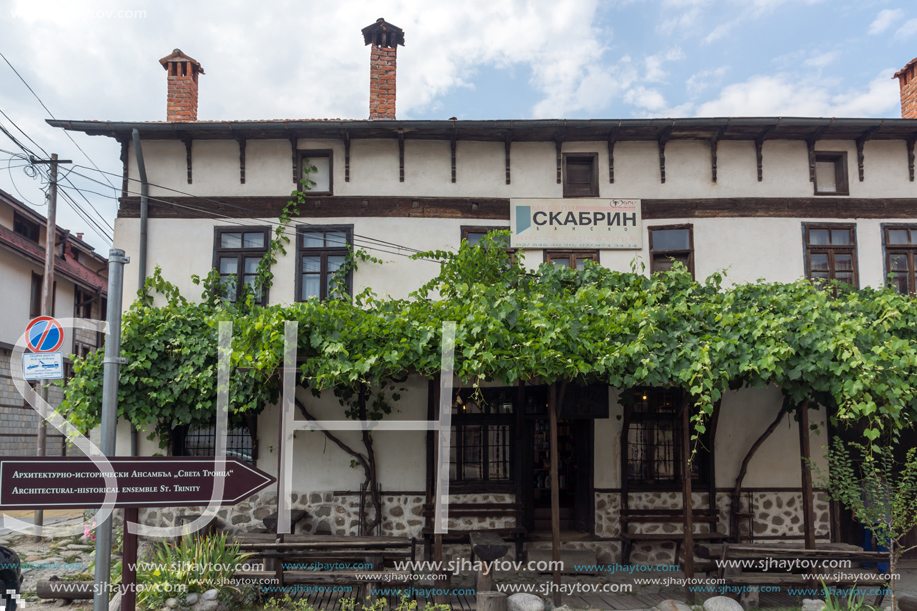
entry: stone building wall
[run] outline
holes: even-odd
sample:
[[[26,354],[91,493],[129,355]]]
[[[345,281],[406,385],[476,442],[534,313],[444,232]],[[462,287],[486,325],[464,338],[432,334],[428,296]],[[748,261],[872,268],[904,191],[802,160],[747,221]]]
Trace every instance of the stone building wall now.
[[[15,387],[11,378],[11,351],[0,348],[0,456],[36,456],[36,441],[39,419],[37,412],[30,408]],[[59,456],[63,454],[63,436],[55,429],[49,425],[47,435],[46,456]],[[61,389],[52,385],[49,390],[49,401],[54,407],[62,400]]]
[[[291,495],[293,509],[305,509],[309,516],[295,526],[295,533],[349,535],[358,535],[359,513],[359,495],[355,493],[338,493],[323,491]],[[801,539],[803,535],[801,493],[792,491],[751,490],[741,498],[741,511],[749,511],[748,502],[755,515],[753,529],[756,537],[783,537]],[[595,498],[595,541],[562,541],[562,549],[594,551],[600,564],[623,563],[621,542],[617,539],[621,533],[620,516],[621,500],[619,492],[597,492]],[[425,496],[421,494],[382,494],[382,535],[415,537],[420,540],[424,524],[423,509]],[[245,532],[265,531],[262,520],[276,509],[276,492],[260,492],[234,507],[220,509],[217,528]],[[672,542],[635,542],[629,559],[633,564],[675,564],[676,543]],[[645,509],[656,508],[681,509],[681,494],[676,492],[640,492],[630,494],[629,507]],[[152,526],[174,526],[178,515],[199,513],[202,508],[141,509],[141,521]],[[512,516],[491,516],[482,518],[462,517],[450,518],[450,528],[502,528],[515,526]],[[829,500],[823,492],[817,492],[815,498],[816,538],[825,540],[830,536]],[[684,531],[679,520],[668,523],[632,524],[630,532],[671,534],[676,537]],[[454,503],[512,503],[516,497],[508,494],[452,495]],[[720,520],[714,525],[716,531],[728,534],[730,493],[718,492],[715,498]],[[466,543],[444,546],[444,561],[469,557],[471,551]],[[707,492],[692,494],[694,507],[707,507]],[[526,549],[550,549],[550,541],[527,542]],[[740,525],[742,535],[748,537],[748,520],[741,520]],[[709,523],[698,523],[695,532],[708,532]],[[373,511],[367,499],[365,511],[371,518]]]

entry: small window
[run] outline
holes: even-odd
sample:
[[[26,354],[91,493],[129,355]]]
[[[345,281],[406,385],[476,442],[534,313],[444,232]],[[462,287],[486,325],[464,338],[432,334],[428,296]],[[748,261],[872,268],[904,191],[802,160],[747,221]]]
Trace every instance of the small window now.
[[[298,256],[298,276],[296,301],[304,301],[311,299],[325,299],[338,296],[333,285],[334,275],[347,259],[352,242],[353,226],[309,226],[299,226],[297,232]],[[348,273],[345,279],[344,291],[349,295],[352,291],[352,274]]]
[[[299,189],[310,195],[333,195],[333,152],[329,150],[305,150],[298,153],[301,179],[306,177],[316,183],[306,190],[300,182]],[[307,173],[302,170],[308,166],[315,169]]]
[[[682,473],[683,439],[681,407],[684,401],[684,394],[682,390],[656,387],[644,387],[630,390],[624,398],[627,404],[625,408],[625,476],[632,488],[650,487],[654,489],[677,489],[681,487]],[[698,484],[709,483],[708,463],[711,445],[706,435],[702,435],[697,448],[697,456],[692,462],[692,481]]]
[[[595,250],[567,251],[552,251],[546,250],[544,254],[544,261],[558,266],[562,266],[581,271],[585,268],[587,262],[599,264],[599,252]]]
[[[563,154],[563,197],[598,197],[597,160],[597,154],[571,154]]]
[[[30,220],[19,214],[14,212],[14,232],[34,242],[39,243],[40,225]]]
[[[215,456],[216,436],[216,425],[201,427],[180,426],[173,429],[173,456],[210,457]],[[256,418],[249,418],[247,423],[240,426],[229,425],[227,432],[226,459],[234,458],[253,466],[257,457],[257,446],[255,430]]]
[[[255,290],[255,282],[257,278],[257,271],[262,258],[267,251],[269,239],[269,229],[265,227],[237,227],[217,227],[215,231],[214,266],[219,272],[221,281],[227,289],[227,299],[232,302],[237,301],[242,292],[242,286],[248,286]],[[266,296],[255,293],[255,300],[263,306],[266,301]]]
[[[43,275],[36,274],[33,272],[31,277],[30,298],[30,318],[35,318],[42,315],[43,307]],[[55,313],[56,305],[56,281],[54,281],[52,288],[51,313],[52,317]]]
[[[847,157],[845,152],[815,152],[815,195],[849,195],[849,189],[847,175]]]
[[[92,318],[92,305],[96,300],[97,298],[87,291],[78,287],[76,287],[74,291],[74,317],[79,318],[88,319]]]
[[[854,225],[804,225],[806,252],[806,272],[809,279],[818,282],[827,282],[833,280],[846,283],[855,288],[858,288],[856,250],[856,233]]]
[[[657,273],[669,271],[673,268],[676,262],[681,263],[694,278],[693,225],[674,225],[672,226],[648,227],[650,247],[650,273]]]
[[[450,445],[450,480],[457,483],[481,483],[506,484],[513,480],[512,444],[515,423],[514,404],[519,389],[513,387],[500,388],[483,388],[478,395],[468,388],[458,391],[452,405],[452,421]]]
[[[917,226],[906,226],[897,225],[883,227],[884,244],[886,255],[886,273],[890,276],[889,283],[898,293],[914,295],[917,293],[915,279],[915,253],[917,253]]]

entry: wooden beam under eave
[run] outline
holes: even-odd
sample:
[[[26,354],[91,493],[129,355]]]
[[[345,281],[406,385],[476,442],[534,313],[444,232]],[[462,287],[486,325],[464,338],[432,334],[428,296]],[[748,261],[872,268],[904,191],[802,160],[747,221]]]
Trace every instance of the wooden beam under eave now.
[[[451,156],[451,182],[456,184],[456,131],[453,127],[451,134],[450,140]]]
[[[237,139],[239,147],[240,171],[240,184],[245,184],[246,179],[245,174],[245,166],[246,144],[246,138],[239,136]]]
[[[343,137],[344,147],[345,176],[345,182],[350,182],[350,147],[351,141],[349,133],[350,132],[344,131]]]
[[[186,150],[187,183],[188,184],[192,184],[193,173],[192,172],[192,139],[189,137],[183,137],[182,140],[185,146]]]
[[[298,138],[294,136],[289,136],[288,138],[291,146],[292,174],[293,184],[298,185],[299,172],[298,171]]]
[[[616,141],[616,132],[612,131],[609,135],[607,140],[608,152],[609,183],[613,184],[615,179],[614,172],[614,149]]]
[[[907,147],[909,178],[910,182],[915,182],[915,142],[917,142],[917,136],[913,136],[906,141]]]
[[[865,143],[879,127],[875,126],[864,131],[855,141],[856,145],[858,170],[859,181],[863,183],[865,174],[864,167],[864,162],[865,158],[864,151],[864,147]]]
[[[555,135],[556,155],[556,184],[562,184],[562,145],[564,140],[564,136],[560,131]]]
[[[505,184],[510,186],[511,182],[511,147],[512,137],[510,133],[507,133],[505,137]]]
[[[399,181],[403,183],[404,181],[404,132],[400,130],[398,134],[399,154]]]

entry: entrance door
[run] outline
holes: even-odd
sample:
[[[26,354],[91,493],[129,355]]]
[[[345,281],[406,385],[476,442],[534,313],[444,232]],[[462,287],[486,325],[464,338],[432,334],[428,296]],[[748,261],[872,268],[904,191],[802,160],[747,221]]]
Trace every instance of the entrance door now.
[[[558,481],[561,530],[575,530],[592,533],[593,497],[592,487],[593,425],[592,420],[558,420]],[[525,470],[525,486],[528,494],[524,494],[526,522],[528,527],[536,531],[551,531],[550,429],[548,417],[529,419],[526,434],[531,443],[526,446],[531,449],[530,462],[531,468]]]

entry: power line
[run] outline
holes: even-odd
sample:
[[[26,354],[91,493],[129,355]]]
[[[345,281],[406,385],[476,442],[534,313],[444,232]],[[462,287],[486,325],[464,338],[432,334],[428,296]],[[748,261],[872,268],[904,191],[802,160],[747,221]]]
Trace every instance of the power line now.
[[[44,153],[45,157],[50,157],[50,154],[27,133],[21,128],[0,108],[0,113],[21,133],[31,142],[34,144]],[[108,221],[89,200],[86,196],[80,193],[81,196],[101,221],[108,227],[111,232],[114,229]],[[69,179],[69,175],[74,170],[71,167],[62,177],[58,179],[58,184],[63,179],[76,189],[76,185]],[[3,131],[20,146],[24,150],[28,150],[16,141],[8,131],[4,129]],[[36,156],[32,151],[28,151],[31,156]],[[106,177],[106,181],[110,183]]]
[[[154,187],[222,206],[236,209],[251,213],[254,219],[258,217],[259,212],[246,207],[237,205],[206,197],[193,194],[176,189],[148,182],[148,185]],[[365,241],[399,249],[414,253],[424,252],[423,251],[410,247],[365,235],[358,234],[354,234],[354,238],[358,237]],[[93,170],[91,168],[74,163],[74,168],[79,168],[89,170]],[[94,180],[84,174],[77,172],[75,174],[89,180]],[[159,200],[165,203],[179,206],[179,204],[165,200]],[[310,226],[321,227],[312,223],[302,223],[305,225]],[[140,182],[138,179],[128,178],[129,181]],[[127,190],[130,193],[138,194],[139,193]],[[226,218],[232,218],[227,215],[222,215]],[[114,176],[119,176],[118,174],[110,173]],[[93,181],[99,184],[103,184],[98,181]]]
[[[110,243],[113,242],[113,238],[93,219],[89,215],[70,195],[62,185],[58,185],[62,196],[90,227],[96,234],[105,239]]]
[[[245,222],[233,217],[203,208],[185,204],[181,204],[152,196],[147,196],[151,204],[165,208],[177,207],[203,213],[227,223],[241,227],[251,227],[250,223]],[[392,255],[409,257],[412,255],[402,252],[389,250],[375,243],[366,243],[359,234],[354,234],[354,246]],[[297,233],[285,227],[283,234],[294,239],[297,237]],[[105,184],[77,172],[77,175],[103,186]],[[282,226],[279,222],[267,220],[268,224],[278,227]],[[312,227],[319,227],[321,226],[307,223],[301,225]],[[99,195],[105,195],[94,191],[86,191]],[[127,190],[128,193],[139,194],[136,192]],[[393,244],[394,248],[405,248]],[[437,262],[429,259],[421,259],[426,261]],[[410,249],[416,253],[421,251]],[[357,240],[358,236],[362,239]]]
[[[0,56],[29,90],[51,118],[56,120],[56,118],[50,110],[28,83],[4,55],[0,51]],[[68,131],[64,130],[64,133],[68,138],[89,161],[97,171],[102,172],[98,166],[94,161],[71,136]],[[114,187],[106,177],[106,180],[113,189]]]

